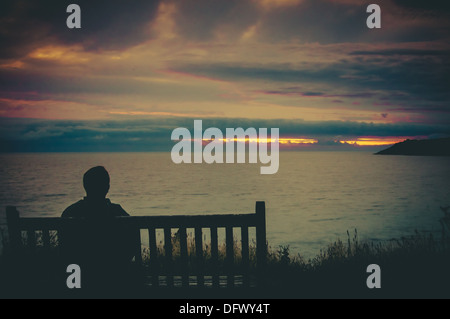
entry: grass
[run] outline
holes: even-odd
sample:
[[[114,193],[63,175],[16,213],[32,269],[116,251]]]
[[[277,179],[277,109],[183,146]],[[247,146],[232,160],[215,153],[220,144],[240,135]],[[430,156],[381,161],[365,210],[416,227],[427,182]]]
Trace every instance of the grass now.
[[[306,260],[299,255],[292,257],[289,252],[289,246],[280,246],[277,250],[269,252],[269,263],[267,271],[266,284],[270,291],[276,291],[278,296],[289,298],[302,297],[322,297],[345,298],[350,297],[363,298],[450,298],[450,207],[440,207],[445,216],[440,220],[442,227],[442,235],[437,238],[430,234],[423,234],[417,231],[412,236],[376,243],[368,241],[359,241],[356,229],[352,234],[348,231],[346,241],[338,240],[330,244],[319,253],[316,257]],[[371,274],[366,271],[369,264],[378,264],[381,269],[381,289],[368,289],[366,283],[366,278]]]

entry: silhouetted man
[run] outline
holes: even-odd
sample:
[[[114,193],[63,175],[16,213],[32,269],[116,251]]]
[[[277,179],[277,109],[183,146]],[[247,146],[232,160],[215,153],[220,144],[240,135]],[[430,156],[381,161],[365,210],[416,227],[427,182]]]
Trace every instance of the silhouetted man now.
[[[101,166],[90,168],[83,176],[83,185],[86,192],[86,197],[70,206],[62,213],[62,217],[105,218],[121,216],[130,216],[120,205],[111,203],[106,197],[110,187],[110,178],[108,173],[105,168]]]
[[[77,223],[68,223],[62,234],[62,245],[65,256],[65,262],[69,264],[78,264],[81,269],[81,281],[84,292],[93,292],[102,297],[104,293],[117,292],[129,286],[131,261],[134,255],[135,243],[133,231],[117,221],[114,217],[130,216],[120,205],[111,203],[106,197],[110,187],[110,176],[104,167],[98,166],[90,169],[83,175],[83,185],[86,192],[86,197],[66,208],[62,214],[62,218],[71,218],[81,221]]]

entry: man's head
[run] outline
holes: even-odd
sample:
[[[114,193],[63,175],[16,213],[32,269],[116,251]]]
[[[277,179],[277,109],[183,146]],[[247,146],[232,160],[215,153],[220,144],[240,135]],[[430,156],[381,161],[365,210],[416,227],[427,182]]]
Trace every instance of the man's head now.
[[[90,169],[84,174],[83,179],[83,185],[86,192],[88,198],[95,199],[104,199],[109,190],[110,184],[110,178],[108,173],[103,166],[98,166]]]

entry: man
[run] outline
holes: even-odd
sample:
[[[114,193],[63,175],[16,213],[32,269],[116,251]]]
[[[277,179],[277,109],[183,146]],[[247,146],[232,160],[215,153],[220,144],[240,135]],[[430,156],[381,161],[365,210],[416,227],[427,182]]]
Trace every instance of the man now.
[[[64,210],[61,217],[79,220],[81,222],[67,224],[62,233],[61,241],[66,263],[79,265],[81,269],[82,285],[84,292],[92,293],[96,296],[102,296],[106,293],[117,292],[129,286],[131,278],[131,263],[137,244],[135,238],[136,233],[131,229],[126,227],[114,218],[130,216],[120,205],[112,203],[106,196],[110,188],[110,176],[104,167],[98,166],[90,169],[83,175],[83,185],[87,195],[81,200],[71,205]]]
[[[103,166],[98,166],[90,169],[83,175],[83,185],[86,192],[86,197],[78,202],[73,204],[64,210],[61,217],[94,218],[107,218],[121,216],[130,216],[120,205],[111,203],[106,197],[110,187],[110,178],[108,173]]]

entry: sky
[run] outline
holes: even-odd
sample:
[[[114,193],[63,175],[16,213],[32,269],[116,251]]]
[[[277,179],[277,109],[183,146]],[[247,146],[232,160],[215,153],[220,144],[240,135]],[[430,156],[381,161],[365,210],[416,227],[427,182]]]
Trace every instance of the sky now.
[[[284,149],[362,149],[366,146],[383,147],[408,138],[430,138],[450,136],[450,5],[443,1],[389,0],[202,0],[121,1],[3,0],[0,5],[0,151],[169,151],[174,144],[170,138],[172,130],[178,127],[192,128],[194,119],[202,119],[204,127],[279,128],[281,137],[285,138]],[[81,29],[70,29],[66,27],[67,5],[77,3],[81,9]],[[381,29],[369,29],[366,24],[367,5],[377,3],[381,9]]]

